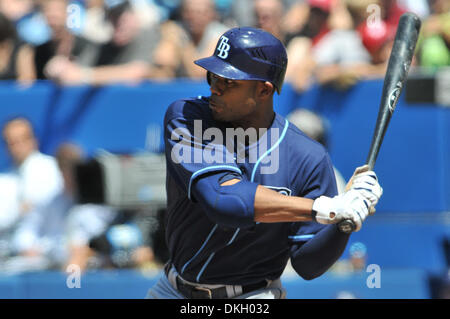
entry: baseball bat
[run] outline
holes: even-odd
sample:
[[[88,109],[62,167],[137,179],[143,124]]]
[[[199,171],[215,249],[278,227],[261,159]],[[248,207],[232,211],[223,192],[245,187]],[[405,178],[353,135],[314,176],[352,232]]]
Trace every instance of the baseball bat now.
[[[416,15],[412,13],[406,13],[401,16],[399,21],[384,80],[381,99],[375,128],[370,148],[366,162],[370,170],[373,170],[383,139],[392,116],[405,83],[415,49],[416,44],[420,30],[421,22],[420,18]],[[350,220],[343,220],[338,225],[339,229],[345,233],[352,233],[355,229],[355,224]]]

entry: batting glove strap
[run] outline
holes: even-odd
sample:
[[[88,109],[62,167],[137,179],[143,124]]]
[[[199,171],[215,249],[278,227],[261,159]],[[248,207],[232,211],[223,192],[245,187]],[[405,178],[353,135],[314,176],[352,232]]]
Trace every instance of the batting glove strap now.
[[[364,221],[369,213],[370,202],[361,195],[359,191],[351,190],[350,191],[332,198],[322,196],[316,199],[313,204],[313,217],[318,223],[325,224],[334,224],[344,220],[350,220],[354,222],[356,226],[355,231],[359,231]]]
[[[314,220],[319,223],[324,224],[331,224],[335,223],[334,219],[336,218],[336,214],[334,213],[334,209],[336,197],[332,198],[325,196],[321,196],[314,201],[312,209],[313,214],[312,215]]]

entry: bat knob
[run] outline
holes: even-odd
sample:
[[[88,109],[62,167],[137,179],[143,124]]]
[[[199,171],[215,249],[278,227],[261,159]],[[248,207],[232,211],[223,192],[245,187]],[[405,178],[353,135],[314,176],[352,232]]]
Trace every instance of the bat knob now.
[[[349,234],[353,232],[356,228],[356,226],[352,220],[344,220],[340,222],[339,221],[338,226],[339,230],[344,233]]]

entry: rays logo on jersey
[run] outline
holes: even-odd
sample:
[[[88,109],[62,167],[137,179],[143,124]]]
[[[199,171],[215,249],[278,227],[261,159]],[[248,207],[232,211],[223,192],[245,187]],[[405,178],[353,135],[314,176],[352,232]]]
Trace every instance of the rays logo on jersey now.
[[[228,57],[229,49],[230,51],[230,46],[228,43],[229,39],[227,37],[223,36],[222,36],[220,40],[220,42],[217,48],[217,50],[220,52],[216,55],[219,57],[223,59],[225,59]]]
[[[291,196],[292,192],[289,188],[285,187],[277,187],[273,186],[261,185],[267,188],[271,189],[278,192],[279,193],[286,196]]]

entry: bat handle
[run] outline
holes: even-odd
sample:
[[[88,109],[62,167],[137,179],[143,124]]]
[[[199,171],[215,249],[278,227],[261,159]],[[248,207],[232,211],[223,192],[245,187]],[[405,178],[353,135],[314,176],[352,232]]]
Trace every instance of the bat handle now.
[[[348,234],[352,233],[356,228],[356,226],[352,220],[348,219],[346,220],[344,220],[338,223],[338,227],[341,232]]]
[[[342,221],[338,223],[338,227],[341,232],[348,234],[352,233],[356,228],[355,224],[352,220],[348,219]],[[373,168],[375,164],[376,156],[374,152],[370,152],[370,154],[366,163],[369,167],[369,170],[373,170]]]

